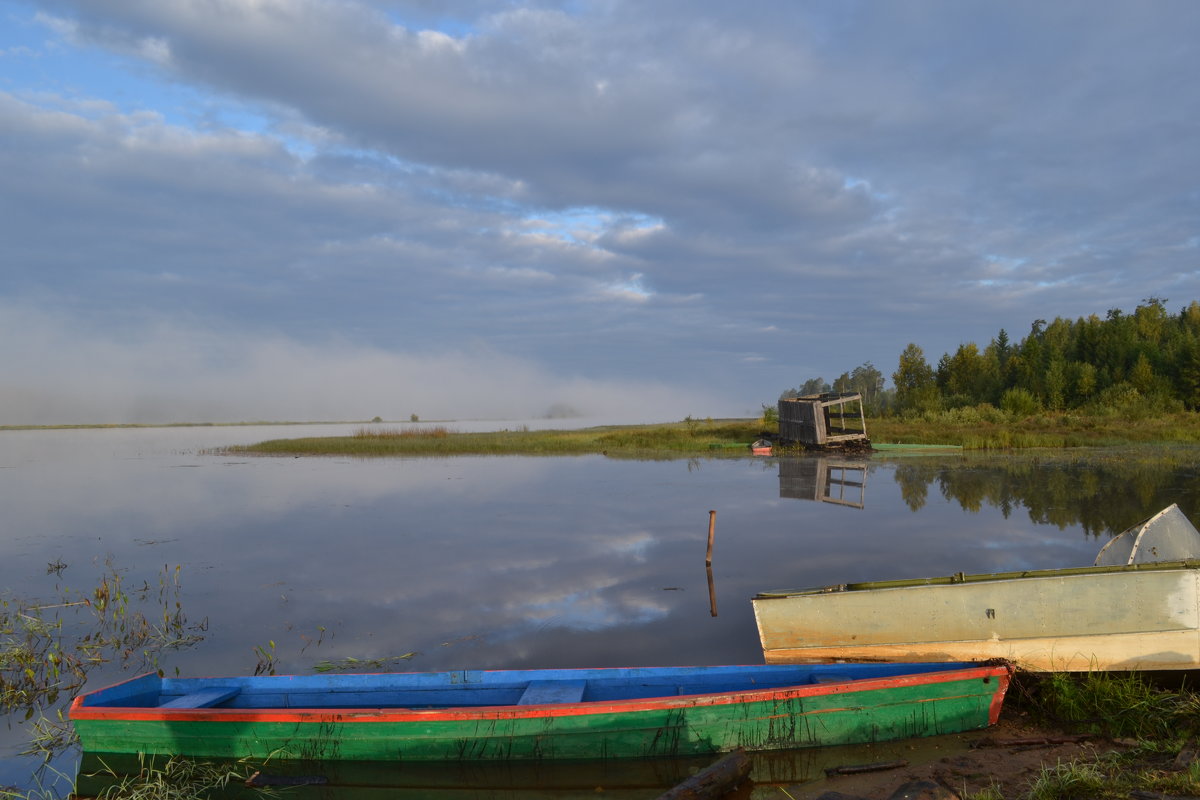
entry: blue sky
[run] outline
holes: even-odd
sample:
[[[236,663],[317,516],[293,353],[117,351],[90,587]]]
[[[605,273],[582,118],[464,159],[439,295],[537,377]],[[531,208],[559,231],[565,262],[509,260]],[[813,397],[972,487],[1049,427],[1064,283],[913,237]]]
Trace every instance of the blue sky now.
[[[1160,296],[1173,311],[1200,297],[1200,92],[1200,6],[1190,0],[1154,2],[811,2],[736,7],[716,2],[492,2],[481,0],[0,0],[0,420],[0,424],[123,421],[536,416],[555,406],[646,421],[749,413],[812,376],[832,378],[868,360],[889,376],[907,342],[921,345],[931,363],[963,342],[987,343],[1003,327],[1017,340],[1035,319],[1088,316]]]

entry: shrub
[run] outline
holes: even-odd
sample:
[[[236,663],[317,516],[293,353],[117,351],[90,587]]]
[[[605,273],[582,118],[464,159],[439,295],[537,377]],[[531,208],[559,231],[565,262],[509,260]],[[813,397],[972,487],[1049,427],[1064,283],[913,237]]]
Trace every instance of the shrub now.
[[[1032,393],[1024,388],[1015,387],[1007,390],[1003,393],[1000,403],[1001,409],[1015,417],[1024,418],[1036,414],[1040,409],[1040,403]]]

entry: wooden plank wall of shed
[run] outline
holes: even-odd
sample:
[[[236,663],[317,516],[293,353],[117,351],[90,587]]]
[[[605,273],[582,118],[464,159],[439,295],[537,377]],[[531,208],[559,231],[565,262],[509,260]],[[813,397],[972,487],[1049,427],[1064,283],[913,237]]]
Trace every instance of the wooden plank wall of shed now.
[[[817,399],[797,399],[780,400],[778,404],[780,438],[785,441],[794,441],[809,445],[824,445],[826,441],[825,416],[821,401]]]

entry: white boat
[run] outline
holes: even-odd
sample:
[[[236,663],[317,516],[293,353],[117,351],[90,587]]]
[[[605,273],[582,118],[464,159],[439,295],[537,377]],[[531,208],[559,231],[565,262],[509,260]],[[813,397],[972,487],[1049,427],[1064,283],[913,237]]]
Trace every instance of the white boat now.
[[[809,663],[855,661],[979,661],[1002,658],[1028,671],[1175,670],[1200,668],[1200,534],[1174,504],[1114,538],[1102,548],[1093,566],[1070,568],[846,584],[793,591],[760,593],[752,602],[767,663]]]

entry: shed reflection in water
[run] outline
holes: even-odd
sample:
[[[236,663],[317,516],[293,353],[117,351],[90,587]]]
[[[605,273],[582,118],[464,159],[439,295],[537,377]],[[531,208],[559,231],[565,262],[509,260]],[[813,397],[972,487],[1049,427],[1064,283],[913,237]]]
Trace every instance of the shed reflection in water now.
[[[855,508],[864,508],[866,496],[866,483],[869,461],[862,458],[853,459],[836,456],[814,456],[810,457],[781,458],[779,462],[779,493],[781,498],[811,500],[843,505]]]

